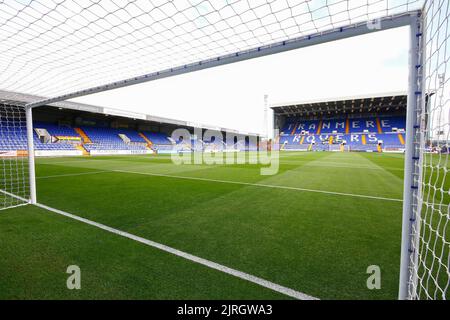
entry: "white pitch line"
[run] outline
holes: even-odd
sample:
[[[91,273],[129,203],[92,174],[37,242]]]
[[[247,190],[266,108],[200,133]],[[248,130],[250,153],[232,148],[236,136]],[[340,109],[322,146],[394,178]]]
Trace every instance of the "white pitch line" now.
[[[323,162],[309,162],[305,161],[304,167],[303,165],[298,168],[313,167],[338,168],[354,169],[369,170],[386,170],[403,171],[403,169],[399,168],[386,167],[362,166],[353,166],[349,165]],[[280,163],[289,164],[303,164],[296,161],[280,161]]]
[[[41,208],[90,225],[112,233],[138,242],[191,261],[222,272],[250,282],[294,298],[301,300],[319,300],[316,298],[308,295],[255,276],[211,261],[179,250],[126,232],[81,217],[41,204],[36,204],[36,206]]]
[[[113,171],[96,171],[94,172],[85,172],[81,173],[65,174],[58,175],[44,176],[36,177],[36,179],[45,179],[50,178],[67,177],[76,176],[89,175],[112,172]]]
[[[344,196],[370,199],[388,201],[399,202],[403,202],[403,199],[390,198],[373,196],[357,194],[345,193],[311,189],[294,187],[275,185],[255,183],[250,183],[237,181],[225,180],[211,179],[207,178],[191,177],[164,174],[150,173],[140,172],[121,170],[111,170],[115,172],[143,175],[165,177],[170,178],[192,180],[221,183],[241,185],[260,187],[279,189],[292,190],[305,192],[309,192],[326,194]]]
[[[89,175],[104,173],[109,173],[113,172],[133,174],[142,175],[155,176],[179,179],[193,180],[200,181],[221,183],[241,185],[260,187],[279,189],[289,190],[318,193],[343,196],[372,199],[377,200],[398,202],[402,202],[402,199],[391,198],[374,196],[357,194],[328,191],[322,190],[293,187],[286,186],[265,184],[257,183],[250,183],[237,181],[212,179],[206,178],[192,177],[173,175],[153,173],[140,172],[123,170],[108,170],[106,171],[101,171],[71,174],[67,174],[48,176],[38,177],[37,179],[53,178],[74,176]]]

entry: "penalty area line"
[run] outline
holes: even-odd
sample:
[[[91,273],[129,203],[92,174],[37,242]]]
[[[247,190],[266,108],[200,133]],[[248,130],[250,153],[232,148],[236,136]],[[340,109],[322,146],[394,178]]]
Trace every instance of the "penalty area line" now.
[[[210,268],[233,276],[272,290],[293,298],[301,300],[319,300],[319,299],[290,288],[285,287],[261,278],[252,275],[217,263],[179,250],[159,243],[154,241],[143,238],[105,225],[73,214],[38,203],[35,206],[78,221],[98,228],[111,233],[133,240],[146,245],[163,251],[196,263]]]

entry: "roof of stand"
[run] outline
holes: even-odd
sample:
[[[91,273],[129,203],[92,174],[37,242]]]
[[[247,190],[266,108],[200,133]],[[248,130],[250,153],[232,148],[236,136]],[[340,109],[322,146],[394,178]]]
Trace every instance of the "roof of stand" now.
[[[347,26],[355,26],[359,24],[366,29],[378,29],[377,18],[399,16],[422,7],[424,0],[254,0],[176,0],[137,0],[124,2],[117,0],[88,0],[82,1],[52,0],[5,0],[0,3],[0,89],[60,100],[71,98],[71,94],[85,95],[94,92],[91,88],[111,89],[120,82],[125,86],[137,79],[158,78],[165,74],[178,74],[203,68],[201,64],[213,66],[221,59],[233,62],[233,58],[253,52],[248,57],[258,56],[260,51],[275,52],[274,47],[286,46],[300,39],[308,39],[313,35],[322,35],[331,30],[338,32]]]
[[[348,113],[393,112],[405,112],[407,105],[407,94],[404,92],[397,92],[395,93],[389,93],[369,95],[363,95],[351,97],[345,97],[329,99],[316,100],[297,102],[278,103],[271,106],[274,111],[275,115],[292,116],[318,116]]]
[[[245,135],[252,136],[258,136],[260,134],[243,131],[197,123],[192,122],[161,117],[112,108],[108,108],[87,104],[68,101],[61,101],[49,104],[48,106],[72,110],[115,116],[132,119],[137,119],[164,124],[184,127],[199,128]],[[42,97],[26,94],[22,94],[0,90],[0,104],[7,104],[24,106],[29,103],[42,99]]]

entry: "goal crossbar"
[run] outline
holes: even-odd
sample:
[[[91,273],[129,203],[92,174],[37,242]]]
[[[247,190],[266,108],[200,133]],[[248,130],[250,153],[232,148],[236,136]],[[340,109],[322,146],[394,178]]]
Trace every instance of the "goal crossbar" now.
[[[26,107],[33,108],[92,94],[116,89],[156,80],[175,76],[215,67],[226,65],[256,58],[326,43],[371,33],[381,31],[412,25],[421,14],[421,10],[416,10],[400,14],[389,16],[370,21],[357,23],[289,40],[273,43],[269,45],[262,46],[247,50],[196,62],[130,78],[103,85],[90,88],[27,104]]]

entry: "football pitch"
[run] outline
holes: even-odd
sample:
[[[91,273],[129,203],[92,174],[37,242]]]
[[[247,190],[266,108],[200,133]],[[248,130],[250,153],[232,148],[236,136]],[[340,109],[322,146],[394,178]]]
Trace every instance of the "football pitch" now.
[[[355,153],[319,153],[285,152],[280,154],[280,171],[274,176],[260,176],[260,165],[174,165],[169,156],[119,156],[36,159],[38,203],[111,228],[114,232],[35,206],[18,207],[0,212],[0,299],[293,299],[292,295],[270,288],[274,285],[320,299],[397,299],[398,289],[401,233],[404,156],[399,154]],[[67,290],[68,265],[78,265],[81,270],[81,290]],[[381,290],[368,290],[366,282],[369,276],[367,269],[371,264],[381,267]],[[193,256],[220,267],[215,268],[189,258]],[[253,277],[254,281],[234,275],[234,271]],[[263,280],[271,285],[260,285]]]

